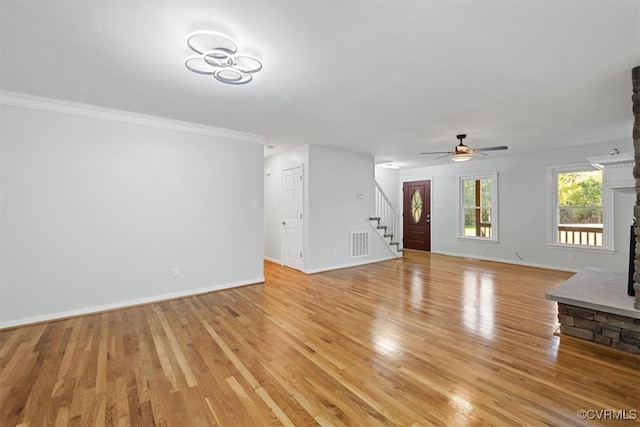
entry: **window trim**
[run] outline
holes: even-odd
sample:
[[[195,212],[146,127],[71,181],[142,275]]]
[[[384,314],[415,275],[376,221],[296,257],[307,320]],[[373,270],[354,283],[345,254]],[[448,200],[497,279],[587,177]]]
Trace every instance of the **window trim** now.
[[[499,243],[499,233],[498,220],[499,216],[498,207],[498,171],[492,171],[494,172],[477,173],[458,175],[458,222],[457,239],[490,243]],[[465,207],[464,202],[464,180],[472,180],[485,179],[488,178],[492,180],[491,203],[491,231],[492,237],[466,236],[464,233],[464,211]]]
[[[547,166],[547,173],[547,245],[556,249],[563,249],[579,251],[607,253],[615,252],[614,238],[615,234],[614,222],[615,218],[614,211],[614,196],[613,189],[607,181],[603,171],[602,188],[603,230],[603,246],[596,246],[565,244],[557,242],[557,231],[558,227],[556,210],[558,202],[558,197],[557,174],[562,173],[599,170],[588,162],[581,162],[581,163]]]

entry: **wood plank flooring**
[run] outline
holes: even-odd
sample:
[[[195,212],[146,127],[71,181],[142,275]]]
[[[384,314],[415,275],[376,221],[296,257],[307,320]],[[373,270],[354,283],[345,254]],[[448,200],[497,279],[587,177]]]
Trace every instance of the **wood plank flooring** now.
[[[640,425],[640,420],[579,420],[578,410],[613,411],[608,418],[640,418],[640,356],[557,335],[556,304],[544,299],[545,292],[570,277],[569,273],[408,251],[402,259],[308,276],[268,262],[265,267],[266,283],[138,307],[0,331],[0,426],[68,425],[284,426],[331,425],[369,426],[542,425]]]

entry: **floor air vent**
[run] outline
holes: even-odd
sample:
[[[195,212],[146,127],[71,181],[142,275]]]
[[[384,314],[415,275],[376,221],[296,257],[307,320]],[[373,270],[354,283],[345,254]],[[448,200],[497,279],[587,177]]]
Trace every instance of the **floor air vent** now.
[[[351,258],[357,258],[362,257],[369,256],[369,232],[351,232]]]

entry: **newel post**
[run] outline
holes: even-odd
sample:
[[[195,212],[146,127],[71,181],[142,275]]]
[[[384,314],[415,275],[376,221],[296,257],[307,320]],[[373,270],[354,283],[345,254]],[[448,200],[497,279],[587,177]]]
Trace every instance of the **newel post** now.
[[[636,203],[634,207],[635,227],[635,232],[636,240],[634,261],[636,274],[633,276],[635,293],[635,300],[634,307],[640,310],[640,165],[640,73],[640,65],[632,70],[632,86],[633,90],[632,101],[632,109],[634,117],[633,134],[633,139],[635,162],[633,173],[635,179],[636,197]]]

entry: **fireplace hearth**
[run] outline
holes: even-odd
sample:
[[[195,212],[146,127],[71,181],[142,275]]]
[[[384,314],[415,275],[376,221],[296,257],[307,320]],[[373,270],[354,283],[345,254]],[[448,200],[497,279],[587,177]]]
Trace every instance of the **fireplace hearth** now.
[[[640,354],[640,311],[634,308],[635,298],[628,295],[626,291],[627,275],[623,272],[612,271],[598,268],[588,267],[546,294],[546,299],[558,302],[558,317],[561,333],[567,335],[606,345],[633,353]]]

